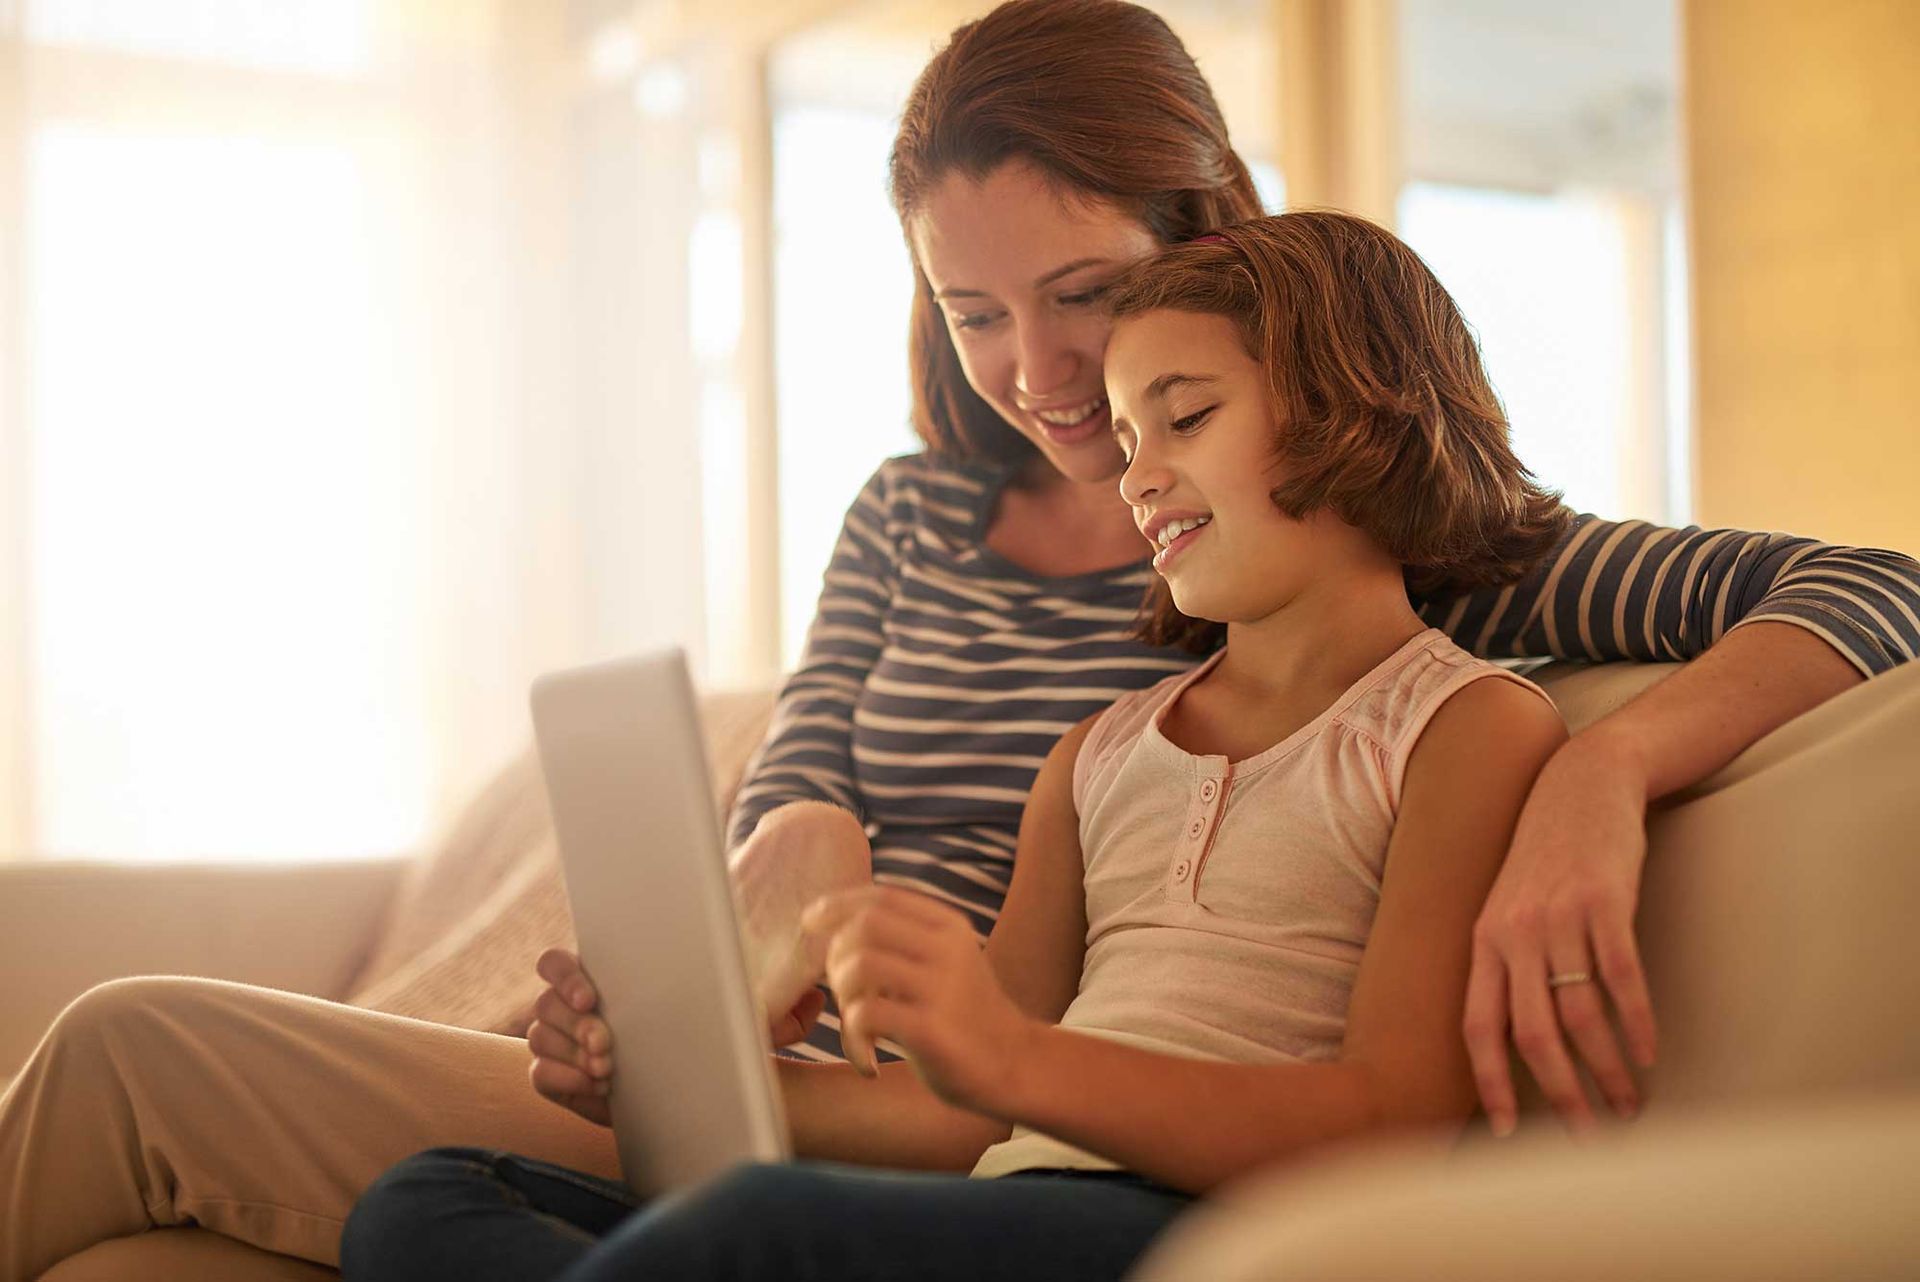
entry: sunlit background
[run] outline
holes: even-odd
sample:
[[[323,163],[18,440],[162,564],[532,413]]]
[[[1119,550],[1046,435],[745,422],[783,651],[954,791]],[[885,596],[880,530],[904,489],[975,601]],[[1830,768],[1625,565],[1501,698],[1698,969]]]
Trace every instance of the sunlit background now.
[[[893,122],[910,81],[943,34],[984,4],[674,4],[609,0],[20,0],[0,5],[0,596],[0,851],[129,859],[345,857],[413,848],[525,738],[524,688],[538,670],[668,642],[685,645],[709,685],[764,685],[795,655],[841,513],[879,459],[911,448],[904,355],[909,264],[883,185]],[[1392,142],[1380,209],[1454,291],[1476,329],[1528,464],[1582,509],[1679,523],[1690,517],[1686,271],[1676,128],[1676,19],[1669,0],[1403,0],[1371,48]],[[1207,71],[1272,208],[1286,200],[1287,83],[1278,5],[1262,0],[1173,0],[1157,5]]]

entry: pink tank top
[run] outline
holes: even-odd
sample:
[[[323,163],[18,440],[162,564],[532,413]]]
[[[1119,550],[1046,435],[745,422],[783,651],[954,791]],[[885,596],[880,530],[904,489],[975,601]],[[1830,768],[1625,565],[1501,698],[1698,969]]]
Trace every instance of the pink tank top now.
[[[1371,928],[1408,757],[1428,721],[1452,693],[1483,677],[1513,681],[1547,699],[1536,686],[1460,649],[1437,629],[1427,629],[1362,678],[1313,721],[1254,757],[1195,756],[1174,745],[1159,729],[1166,709],[1219,660],[1121,698],[1095,721],[1078,753],[1073,786],[1083,853],[1088,935],[1080,986],[1060,1026],[1163,1053],[1238,1062],[1330,1060],[1340,1053],[1350,990]],[[1110,1168],[1116,1164],[1027,1129],[1017,1127],[1010,1139],[986,1151],[972,1174],[983,1177],[1039,1167]]]

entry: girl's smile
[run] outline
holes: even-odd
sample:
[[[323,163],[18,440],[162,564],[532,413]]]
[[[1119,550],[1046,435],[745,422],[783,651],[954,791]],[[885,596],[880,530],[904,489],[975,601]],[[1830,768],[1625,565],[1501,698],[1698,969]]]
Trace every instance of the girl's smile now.
[[[1212,520],[1211,513],[1196,513],[1168,510],[1154,513],[1142,522],[1142,531],[1156,550],[1153,560],[1154,568],[1164,574],[1167,566],[1199,537]]]

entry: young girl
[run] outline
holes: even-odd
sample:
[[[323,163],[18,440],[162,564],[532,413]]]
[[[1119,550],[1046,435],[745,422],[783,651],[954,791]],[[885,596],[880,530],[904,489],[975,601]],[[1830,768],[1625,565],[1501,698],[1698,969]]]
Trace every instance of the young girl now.
[[[851,1067],[781,1063],[797,1148],[804,1158],[947,1168],[915,1177],[814,1162],[746,1168],[701,1189],[636,1211],[621,1187],[488,1150],[432,1150],[378,1180],[350,1218],[341,1248],[347,1278],[956,1278],[1119,1278],[1194,1194],[1317,1143],[1387,1129],[1458,1126],[1472,1111],[1474,1085],[1460,1031],[1473,924],[1534,776],[1565,734],[1539,689],[1465,653],[1413,612],[1407,581],[1477,584],[1512,578],[1558,537],[1565,517],[1509,452],[1504,421],[1454,304],[1413,253],[1380,229],[1345,215],[1305,212],[1242,224],[1139,265],[1115,283],[1106,377],[1114,433],[1128,461],[1120,484],[1160,579],[1143,635],[1215,654],[1195,669],[1124,697],[1062,738],[1043,765],[1026,811],[1011,889],[984,952],[962,912],[900,887],[869,887],[822,898],[805,917],[839,1007]],[[612,1070],[603,1023],[574,1020],[561,1066],[597,1082]],[[880,1065],[877,1040],[895,1042],[909,1062]]]

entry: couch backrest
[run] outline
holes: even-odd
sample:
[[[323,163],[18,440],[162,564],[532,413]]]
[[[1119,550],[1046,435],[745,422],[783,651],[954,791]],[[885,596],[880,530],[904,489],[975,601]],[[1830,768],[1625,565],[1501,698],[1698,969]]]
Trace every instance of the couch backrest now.
[[[1652,1079],[1652,1104],[1731,1099],[1920,1076],[1920,971],[1913,942],[1920,898],[1920,664],[1866,684],[1778,731],[1652,818],[1639,930],[1662,1035],[1661,1061]],[[417,871],[388,924],[382,969],[364,975],[356,999],[382,1009],[509,1032],[524,1026],[524,1007],[536,990],[530,963],[541,948],[572,940],[537,768],[530,754],[507,769]],[[1550,665],[1529,674],[1548,690],[1573,729],[1583,728],[1673,672],[1679,665]],[[702,696],[717,804],[725,805],[768,720],[770,691]]]
[[[1652,1080],[1655,1104],[1760,1099],[1792,1093],[1869,1087],[1920,1079],[1920,770],[1920,664],[1910,664],[1857,687],[1766,737],[1719,773],[1652,814],[1638,928],[1661,1034],[1661,1059]]]

